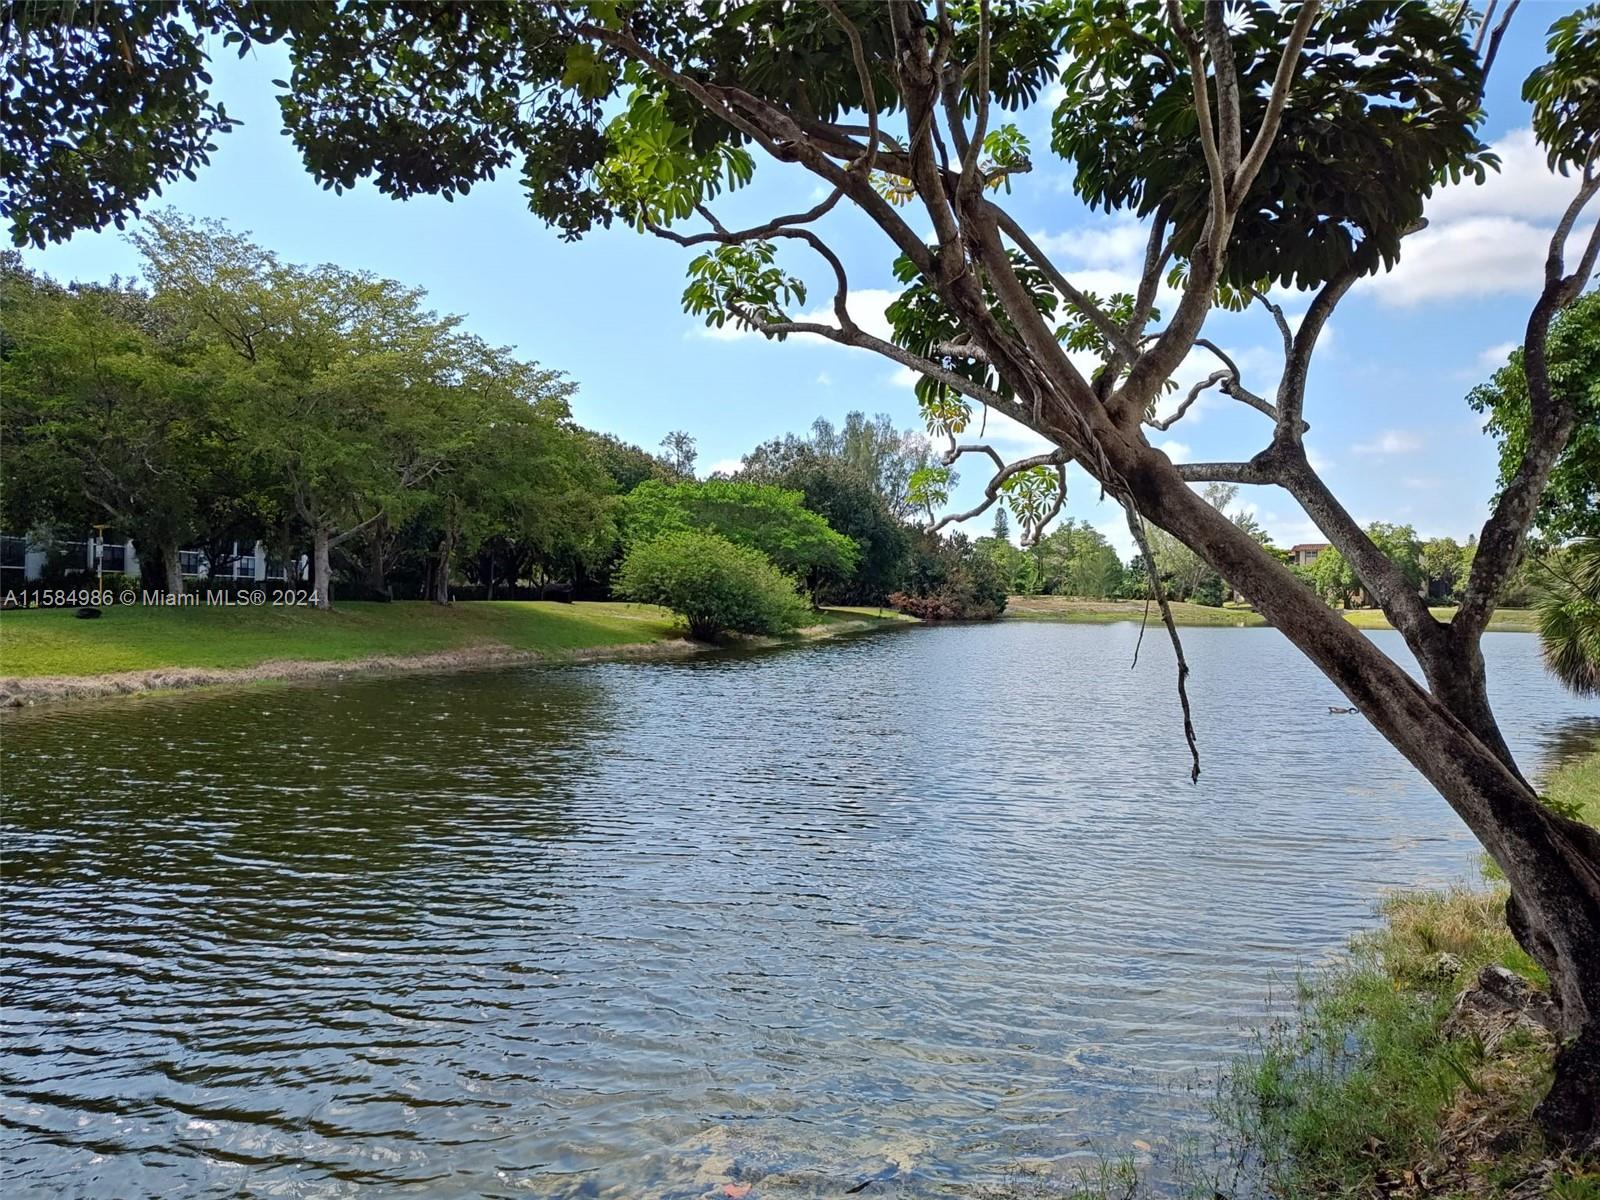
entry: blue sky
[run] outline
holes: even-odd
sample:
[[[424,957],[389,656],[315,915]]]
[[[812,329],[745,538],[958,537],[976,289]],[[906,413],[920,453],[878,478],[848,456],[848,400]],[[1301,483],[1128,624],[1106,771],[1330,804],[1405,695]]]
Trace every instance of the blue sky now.
[[[168,189],[158,204],[227,221],[292,262],[337,262],[425,287],[437,309],[465,314],[474,332],[568,374],[580,384],[574,411],[581,422],[653,448],[669,429],[686,429],[698,439],[702,471],[732,463],[759,441],[855,410],[890,413],[904,427],[920,424],[907,372],[867,352],[793,338],[779,346],[753,336],[712,336],[679,308],[684,268],[693,252],[620,227],[565,244],[529,214],[513,171],[451,204],[432,198],[393,202],[365,184],[339,197],[313,184],[280,128],[270,79],[287,74],[281,50],[268,47],[242,62],[227,53],[214,66],[217,93],[245,124],[222,139],[209,169]],[[1481,524],[1493,486],[1496,451],[1463,398],[1515,345],[1537,286],[1547,233],[1574,186],[1548,173],[1530,135],[1520,82],[1541,59],[1544,31],[1570,4],[1524,4],[1504,44],[1491,81],[1485,137],[1501,150],[1506,168],[1485,187],[1443,191],[1429,206],[1430,228],[1410,239],[1395,274],[1359,286],[1336,313],[1314,369],[1307,402],[1312,457],[1358,519],[1412,523],[1422,535],[1464,538]],[[1004,201],[1079,285],[1105,292],[1131,278],[1143,239],[1132,222],[1089,212],[1072,196],[1070,168],[1048,152],[1048,111],[1042,105],[1017,119],[1032,143],[1035,168]],[[1177,459],[1245,458],[1265,444],[1266,420],[1235,402],[1213,397],[1165,433],[1149,433]],[[835,212],[817,227],[850,269],[855,319],[871,329],[890,293],[892,252],[880,232],[852,212]],[[138,274],[138,257],[122,236],[112,229],[24,255],[30,264],[64,280]],[[1253,391],[1270,396],[1279,368],[1276,334],[1264,312],[1215,316],[1207,333],[1236,356]],[[798,167],[762,162],[754,184],[715,206],[727,222],[765,218],[809,201],[816,184]],[[1281,545],[1321,538],[1280,491],[1248,488],[1243,498]],[[1100,526],[1126,554],[1129,542],[1119,515],[1074,468],[1066,513]],[[990,420],[990,439],[1005,453],[1025,454],[1042,445],[1023,429]],[[954,499],[964,508],[981,493],[980,471],[973,465]],[[818,261],[798,257],[789,263],[829,295]],[[1212,368],[1197,357],[1179,380],[1200,377]],[[1290,293],[1280,298],[1292,316],[1307,302]]]

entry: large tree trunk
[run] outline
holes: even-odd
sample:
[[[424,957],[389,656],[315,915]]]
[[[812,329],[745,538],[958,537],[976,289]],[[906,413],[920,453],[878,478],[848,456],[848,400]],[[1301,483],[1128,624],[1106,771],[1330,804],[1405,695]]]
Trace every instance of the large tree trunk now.
[[[1435,696],[1275,562],[1266,561],[1246,535],[1188,488],[1168,465],[1161,470],[1124,442],[1128,457],[1124,475],[1131,480],[1138,507],[1151,519],[1178,536],[1234,581],[1258,609],[1334,683],[1439,792],[1502,868],[1512,889],[1511,923],[1518,940],[1549,976],[1552,997],[1560,1008],[1564,1042],[1557,1056],[1554,1084],[1538,1110],[1544,1131],[1566,1146],[1600,1149],[1600,967],[1600,832],[1548,810],[1514,766],[1483,699],[1481,716],[1490,722],[1482,735]],[[1481,677],[1481,659],[1464,665],[1467,695],[1482,692],[1471,681]]]
[[[316,608],[330,610],[333,606],[333,587],[330,558],[331,536],[328,530],[319,526],[313,529],[313,585],[316,596]]]
[[[434,575],[434,589],[432,598],[436,604],[446,605],[450,603],[450,578],[454,541],[454,535],[448,532],[441,541],[436,560],[436,569]]]
[[[160,551],[164,575],[164,589],[169,596],[177,597],[183,594],[183,579],[179,546],[177,540],[169,538],[161,542]]]

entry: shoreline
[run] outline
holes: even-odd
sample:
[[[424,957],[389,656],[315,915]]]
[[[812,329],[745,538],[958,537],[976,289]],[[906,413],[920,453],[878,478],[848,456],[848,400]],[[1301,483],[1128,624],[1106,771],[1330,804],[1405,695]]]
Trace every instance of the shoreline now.
[[[810,626],[783,637],[747,637],[724,643],[698,643],[682,637],[557,650],[523,650],[502,644],[489,644],[418,654],[376,654],[353,659],[272,660],[245,667],[162,667],[87,675],[0,676],[0,710],[63,705],[97,700],[211,688],[238,687],[277,682],[308,682],[355,675],[442,674],[469,670],[606,661],[676,660],[719,651],[772,648],[889,626],[898,623],[866,619]]]

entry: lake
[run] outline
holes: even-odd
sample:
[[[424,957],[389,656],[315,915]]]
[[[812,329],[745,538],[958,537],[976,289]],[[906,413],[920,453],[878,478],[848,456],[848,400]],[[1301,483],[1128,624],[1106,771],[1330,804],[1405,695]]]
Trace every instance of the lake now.
[[[5,936],[0,1189],[8,1196],[705,1196],[752,1181],[751,1198],[856,1195],[981,1196],[1032,1173],[1059,1178],[1102,1154],[1158,1158],[1204,1122],[1207,1079],[1244,1044],[1273,987],[1337,951],[1386,888],[1473,878],[1477,847],[1444,803],[1360,717],[1328,714],[1343,698],[1271,629],[1185,630],[1204,773],[1191,787],[1165,637],[1154,627],[1130,670],[1136,627],[1021,622],[906,629],[764,652],[153,697],[10,715],[3,722]],[[1538,773],[1600,723],[1600,708],[1566,694],[1544,674],[1532,634],[1489,634],[1483,641],[1499,713],[1525,768]]]

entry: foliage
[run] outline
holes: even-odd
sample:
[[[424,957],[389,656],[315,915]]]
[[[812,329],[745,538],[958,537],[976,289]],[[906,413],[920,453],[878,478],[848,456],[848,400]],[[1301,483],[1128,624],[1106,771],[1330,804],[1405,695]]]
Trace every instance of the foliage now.
[[[0,209],[10,219],[15,244],[60,242],[79,229],[99,229],[113,221],[119,229],[145,198],[181,176],[192,179],[216,148],[212,139],[237,124],[210,95],[203,33],[225,18],[231,6],[220,0],[183,0],[176,4],[152,0],[90,5],[52,0],[6,6],[6,100],[0,111],[5,183]],[[301,16],[294,5],[268,5],[255,15],[259,35],[271,41]],[[251,43],[232,34],[242,57]]]
[[[1423,199],[1438,182],[1470,175],[1480,180],[1493,159],[1476,135],[1481,79],[1475,57],[1446,14],[1431,6],[1391,0],[1329,6],[1319,19],[1317,37],[1305,52],[1284,113],[1283,128],[1250,192],[1228,248],[1227,281],[1240,288],[1269,280],[1311,289],[1350,266],[1363,274],[1396,262],[1401,235],[1422,216]],[[1158,5],[1127,5],[1116,0],[1080,0],[1064,6],[1065,96],[1055,110],[1052,147],[1075,165],[1074,189],[1090,206],[1170,214],[1182,257],[1191,255],[1206,217],[1209,187],[1194,114],[1193,93],[1182,45]],[[1296,6],[1248,3],[1231,39],[1238,64],[1244,129],[1257,128]]]
[[[909,557],[904,589],[889,596],[890,603],[898,610],[928,621],[993,620],[1005,610],[1008,597],[1007,583],[994,561],[960,534],[947,537],[919,531]]]
[[[1326,602],[1335,607],[1349,607],[1352,597],[1361,588],[1353,569],[1342,553],[1335,548],[1329,547],[1319,554],[1310,567],[1311,576],[1318,595]]]
[[[1552,321],[1547,348],[1548,373],[1554,398],[1573,407],[1576,419],[1572,432],[1551,473],[1536,514],[1536,528],[1549,539],[1600,536],[1600,292],[1591,292],[1580,297]],[[1467,399],[1475,410],[1489,414],[1485,428],[1499,443],[1499,487],[1504,489],[1520,468],[1527,450],[1531,412],[1521,347],[1513,351],[1507,364],[1470,392]]]
[[[1399,567],[1407,582],[1414,587],[1420,587],[1424,577],[1420,557],[1420,544],[1414,528],[1409,525],[1399,525],[1383,522],[1372,522],[1366,528],[1367,535],[1374,545]]]
[[[1423,581],[1427,586],[1430,595],[1448,597],[1454,594],[1458,583],[1464,582],[1466,577],[1465,560],[1462,546],[1450,537],[1438,537],[1422,542],[1418,550],[1418,563]]]
[[[774,634],[797,629],[807,618],[809,608],[796,592],[795,583],[758,550],[736,544],[713,532],[680,528],[631,545],[615,580],[618,595],[668,608],[685,618],[691,637],[708,642],[723,633]]]
[[[853,540],[831,528],[822,517],[804,507],[802,493],[764,484],[717,479],[666,485],[652,480],[641,484],[628,496],[624,524],[625,546],[655,539],[667,532],[697,529],[715,533],[737,544],[755,549],[785,572],[807,581],[815,594],[827,581],[847,578],[853,570],[859,553]]]
[[[821,454],[809,443],[796,440],[792,446],[781,442],[767,443],[746,456],[739,478],[743,482],[770,485],[800,493],[804,507],[823,518],[829,526],[854,542],[857,553],[855,568],[847,574],[819,581],[818,597],[834,603],[861,604],[882,603],[898,585],[910,533],[894,515],[870,476],[843,458]]]
[[[1545,664],[1562,683],[1578,695],[1600,696],[1600,538],[1588,538],[1555,553],[1543,561],[1539,573],[1542,587],[1535,606]]]

